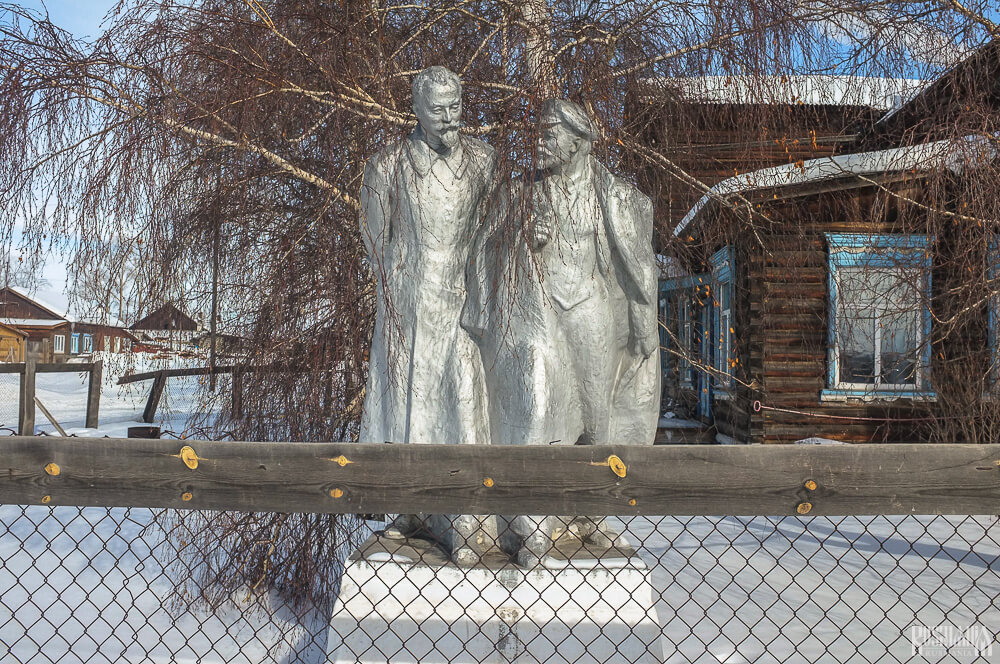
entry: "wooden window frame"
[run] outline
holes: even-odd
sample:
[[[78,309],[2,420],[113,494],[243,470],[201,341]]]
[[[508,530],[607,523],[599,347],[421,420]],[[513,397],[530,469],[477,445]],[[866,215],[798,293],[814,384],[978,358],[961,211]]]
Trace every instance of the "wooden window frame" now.
[[[836,401],[859,400],[863,401],[905,399],[923,400],[937,398],[930,381],[931,339],[931,312],[925,305],[921,311],[921,323],[918,330],[918,366],[914,384],[889,384],[880,382],[879,362],[881,357],[876,357],[875,383],[853,383],[840,380],[840,340],[838,334],[838,318],[841,308],[839,299],[840,270],[861,268],[921,270],[921,294],[928,302],[931,294],[931,247],[934,237],[925,235],[830,233],[825,233],[828,246],[828,334],[827,387],[821,393],[821,401]],[[877,322],[874,330],[876,351],[879,347],[881,333]],[[879,309],[878,313],[885,314],[885,310]]]

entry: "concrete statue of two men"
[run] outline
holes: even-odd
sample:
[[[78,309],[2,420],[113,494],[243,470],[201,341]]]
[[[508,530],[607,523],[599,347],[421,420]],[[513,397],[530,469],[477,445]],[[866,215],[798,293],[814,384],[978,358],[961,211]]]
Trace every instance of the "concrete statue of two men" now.
[[[652,248],[652,204],[635,187],[612,175],[590,154],[597,130],[582,108],[565,100],[549,100],[543,107],[536,171],[512,182],[494,182],[495,151],[483,142],[458,134],[462,86],[457,76],[443,67],[432,67],[419,73],[413,84],[413,107],[420,124],[409,136],[378,153],[367,164],[362,194],[361,231],[378,286],[376,320],[360,439],[364,441],[471,444],[651,444],[654,436],[659,403],[656,315],[656,269]],[[434,539],[461,565],[471,565],[497,547],[526,567],[543,562],[557,537],[577,537],[608,547],[613,540],[599,520],[567,517],[487,517],[468,515],[402,515],[385,531],[388,537],[405,537],[419,532]]]

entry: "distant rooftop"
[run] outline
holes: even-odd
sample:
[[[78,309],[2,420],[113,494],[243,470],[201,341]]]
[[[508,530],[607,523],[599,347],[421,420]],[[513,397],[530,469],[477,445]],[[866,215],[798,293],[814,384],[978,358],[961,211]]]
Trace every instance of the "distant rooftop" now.
[[[895,109],[920,91],[926,85],[924,80],[868,77],[840,75],[784,75],[780,76],[710,76],[649,79],[649,84],[671,89],[685,101],[712,104],[776,104],[809,105],[861,106],[882,110]]]
[[[62,318],[67,321],[77,323],[125,328],[127,326],[119,319],[109,313],[102,314],[82,311],[79,305],[75,306],[65,301],[65,297],[52,289],[33,291],[19,286],[7,285],[10,290],[30,300],[50,312],[54,318]],[[57,304],[60,298],[65,302],[61,305]]]

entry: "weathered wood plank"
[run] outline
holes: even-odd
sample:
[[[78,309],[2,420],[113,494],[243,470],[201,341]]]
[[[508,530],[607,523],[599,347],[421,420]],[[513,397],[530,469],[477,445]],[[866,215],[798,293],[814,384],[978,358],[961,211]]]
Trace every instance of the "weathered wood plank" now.
[[[44,405],[42,401],[35,395],[34,400],[36,405],[61,436],[68,436],[65,430],[58,421]]]
[[[19,433],[23,436],[34,436],[35,419],[36,361],[29,360],[25,365],[25,369],[20,378],[19,405]]]
[[[218,374],[229,373],[233,371],[233,366],[225,365],[226,366],[206,367],[202,367],[171,369],[139,373],[123,376],[118,379],[118,385],[154,379],[161,375],[165,377],[180,377],[209,375],[213,373]]]
[[[0,440],[0,503],[47,504],[348,513],[524,513],[648,515],[793,515],[801,502],[811,502],[810,515],[938,513],[961,514],[995,513],[1000,503],[1000,445],[704,446],[529,446],[391,445],[339,443],[267,443],[188,441],[147,439],[72,439],[12,437]],[[190,469],[179,455],[184,444],[195,449],[198,467]],[[606,463],[612,452],[627,466],[625,477],[618,477]],[[810,491],[804,485],[810,479],[818,486]]]
[[[85,426],[88,428],[97,428],[99,424],[99,415],[101,391],[103,376],[103,361],[99,360],[93,364],[91,369],[89,379]]]
[[[62,363],[38,363],[36,366],[36,373],[83,373],[91,371],[93,367],[93,363],[78,363],[64,362]]]
[[[166,382],[167,377],[166,375],[167,371],[155,372],[155,378],[145,405],[142,417],[142,421],[146,423],[153,423],[158,407]]]

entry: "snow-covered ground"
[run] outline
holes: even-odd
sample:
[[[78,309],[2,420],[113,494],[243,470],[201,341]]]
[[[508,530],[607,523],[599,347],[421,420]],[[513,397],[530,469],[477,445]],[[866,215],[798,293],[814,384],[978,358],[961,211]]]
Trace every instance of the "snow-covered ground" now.
[[[626,525],[628,536],[652,570],[658,619],[666,636],[667,662],[743,663],[776,662],[911,662],[911,626],[975,626],[995,639],[1000,630],[1000,532],[991,517],[745,518],[670,518],[632,518]],[[245,611],[239,604],[245,593],[236,593],[236,602],[214,613],[195,604],[171,605],[171,549],[151,532],[142,532],[153,516],[149,510],[1,506],[0,515],[0,661],[17,663],[210,662],[295,662],[324,663],[328,619],[314,611],[298,617],[273,596],[264,606]],[[960,656],[929,661],[963,662],[1000,660]]]
[[[667,638],[666,661],[732,664],[766,662],[1000,662],[1000,643],[994,643],[992,656],[980,658],[959,652],[924,658],[911,655],[911,626],[977,627],[995,641],[1000,630],[1000,528],[994,516],[956,517],[909,516],[824,518],[648,517],[623,520],[619,525],[650,568],[657,600],[657,616]],[[151,510],[0,505],[0,660],[3,664],[155,662],[325,663],[328,618],[313,610],[298,616],[274,596],[252,610],[243,605],[247,592],[235,593],[234,602],[214,612],[172,596],[176,552],[153,527]],[[39,376],[39,396],[69,431],[90,435],[123,435],[141,413],[149,383],[126,389],[105,385],[99,430],[82,430],[86,384],[76,373]],[[180,432],[196,403],[197,379],[170,380],[162,414],[164,427]],[[50,430],[39,412],[40,429]]]

